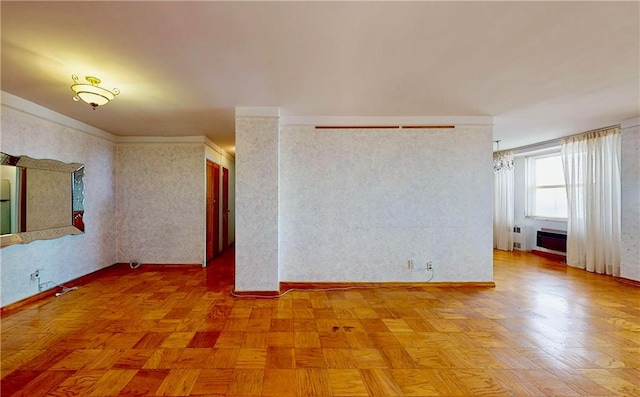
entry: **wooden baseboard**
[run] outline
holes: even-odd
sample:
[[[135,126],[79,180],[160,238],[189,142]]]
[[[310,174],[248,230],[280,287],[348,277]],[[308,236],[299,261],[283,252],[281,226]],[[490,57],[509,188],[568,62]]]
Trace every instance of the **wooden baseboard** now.
[[[233,295],[241,297],[250,297],[254,296],[267,297],[276,297],[280,295],[280,291],[233,291]]]
[[[542,257],[553,260],[556,260],[561,262],[566,263],[566,255],[564,255],[553,253],[542,251],[537,250],[533,250],[530,252],[534,255]]]
[[[42,303],[48,298],[54,297],[59,287],[54,286],[46,290],[38,293],[34,295],[18,301],[0,308],[0,318],[20,311],[32,306]],[[69,286],[74,286],[85,285],[99,277],[103,277],[105,273],[116,269],[122,266],[128,266],[128,264],[118,263],[111,265],[93,272],[63,283]]]
[[[614,279],[618,282],[633,286],[639,288],[640,288],[640,281],[626,278],[622,277],[614,277]]]
[[[301,290],[329,289],[370,288],[418,288],[427,289],[432,288],[436,289],[445,288],[495,288],[495,282],[426,282],[422,283],[418,282],[280,282],[280,289],[281,293],[292,289]]]
[[[53,287],[26,298],[0,308],[0,318],[20,311],[32,306],[43,303],[46,299],[54,297],[59,287],[53,285]],[[116,263],[88,274],[63,283],[69,286],[75,286],[84,285],[106,274],[111,271],[123,268],[129,268],[129,263]],[[152,264],[144,263],[139,266],[149,270],[150,268],[167,269],[176,269],[193,266],[202,267],[202,264]]]
[[[150,263],[142,263],[141,262],[140,267],[159,268],[180,268],[196,266],[199,267],[203,267],[202,264],[197,263],[175,264]],[[126,265],[129,266],[128,262]]]

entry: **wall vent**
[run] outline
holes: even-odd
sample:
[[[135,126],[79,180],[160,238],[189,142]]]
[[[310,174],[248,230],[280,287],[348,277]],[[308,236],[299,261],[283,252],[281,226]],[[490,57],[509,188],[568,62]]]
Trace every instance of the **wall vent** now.
[[[529,251],[529,239],[531,227],[527,226],[515,225],[513,229],[513,248],[517,250],[524,251]]]

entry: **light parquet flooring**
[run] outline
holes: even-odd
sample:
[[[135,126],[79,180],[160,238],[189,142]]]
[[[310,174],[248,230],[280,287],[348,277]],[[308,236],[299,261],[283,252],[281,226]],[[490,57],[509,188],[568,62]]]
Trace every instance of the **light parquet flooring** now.
[[[495,288],[388,288],[317,292],[293,292],[277,299],[232,298],[229,293],[233,277],[233,250],[229,250],[207,268],[112,267],[76,291],[32,305],[17,313],[6,315],[1,322],[2,397],[15,396],[363,396],[640,396],[640,289],[603,276],[569,268],[548,259],[522,253],[495,252]]]

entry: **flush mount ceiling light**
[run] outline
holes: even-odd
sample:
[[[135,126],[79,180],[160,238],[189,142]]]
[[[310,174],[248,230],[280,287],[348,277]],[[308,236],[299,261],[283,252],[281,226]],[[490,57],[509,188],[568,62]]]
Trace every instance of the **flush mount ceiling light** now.
[[[97,107],[108,103],[116,97],[120,92],[120,90],[116,88],[112,90],[108,90],[99,86],[101,80],[92,76],[85,76],[87,83],[79,82],[78,76],[72,75],[74,83],[71,87],[75,94],[73,98],[74,101],[82,100],[92,106],[94,110]]]

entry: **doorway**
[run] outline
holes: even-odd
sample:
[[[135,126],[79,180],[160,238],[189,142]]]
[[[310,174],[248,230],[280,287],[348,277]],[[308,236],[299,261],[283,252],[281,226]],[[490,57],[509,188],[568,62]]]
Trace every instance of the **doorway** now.
[[[223,244],[222,249],[223,251],[227,249],[229,245],[229,216],[230,212],[229,203],[229,170],[223,166],[222,171],[222,228]]]
[[[220,218],[219,215],[220,177],[220,165],[207,160],[206,169],[206,260],[208,262],[220,252],[219,233]]]

